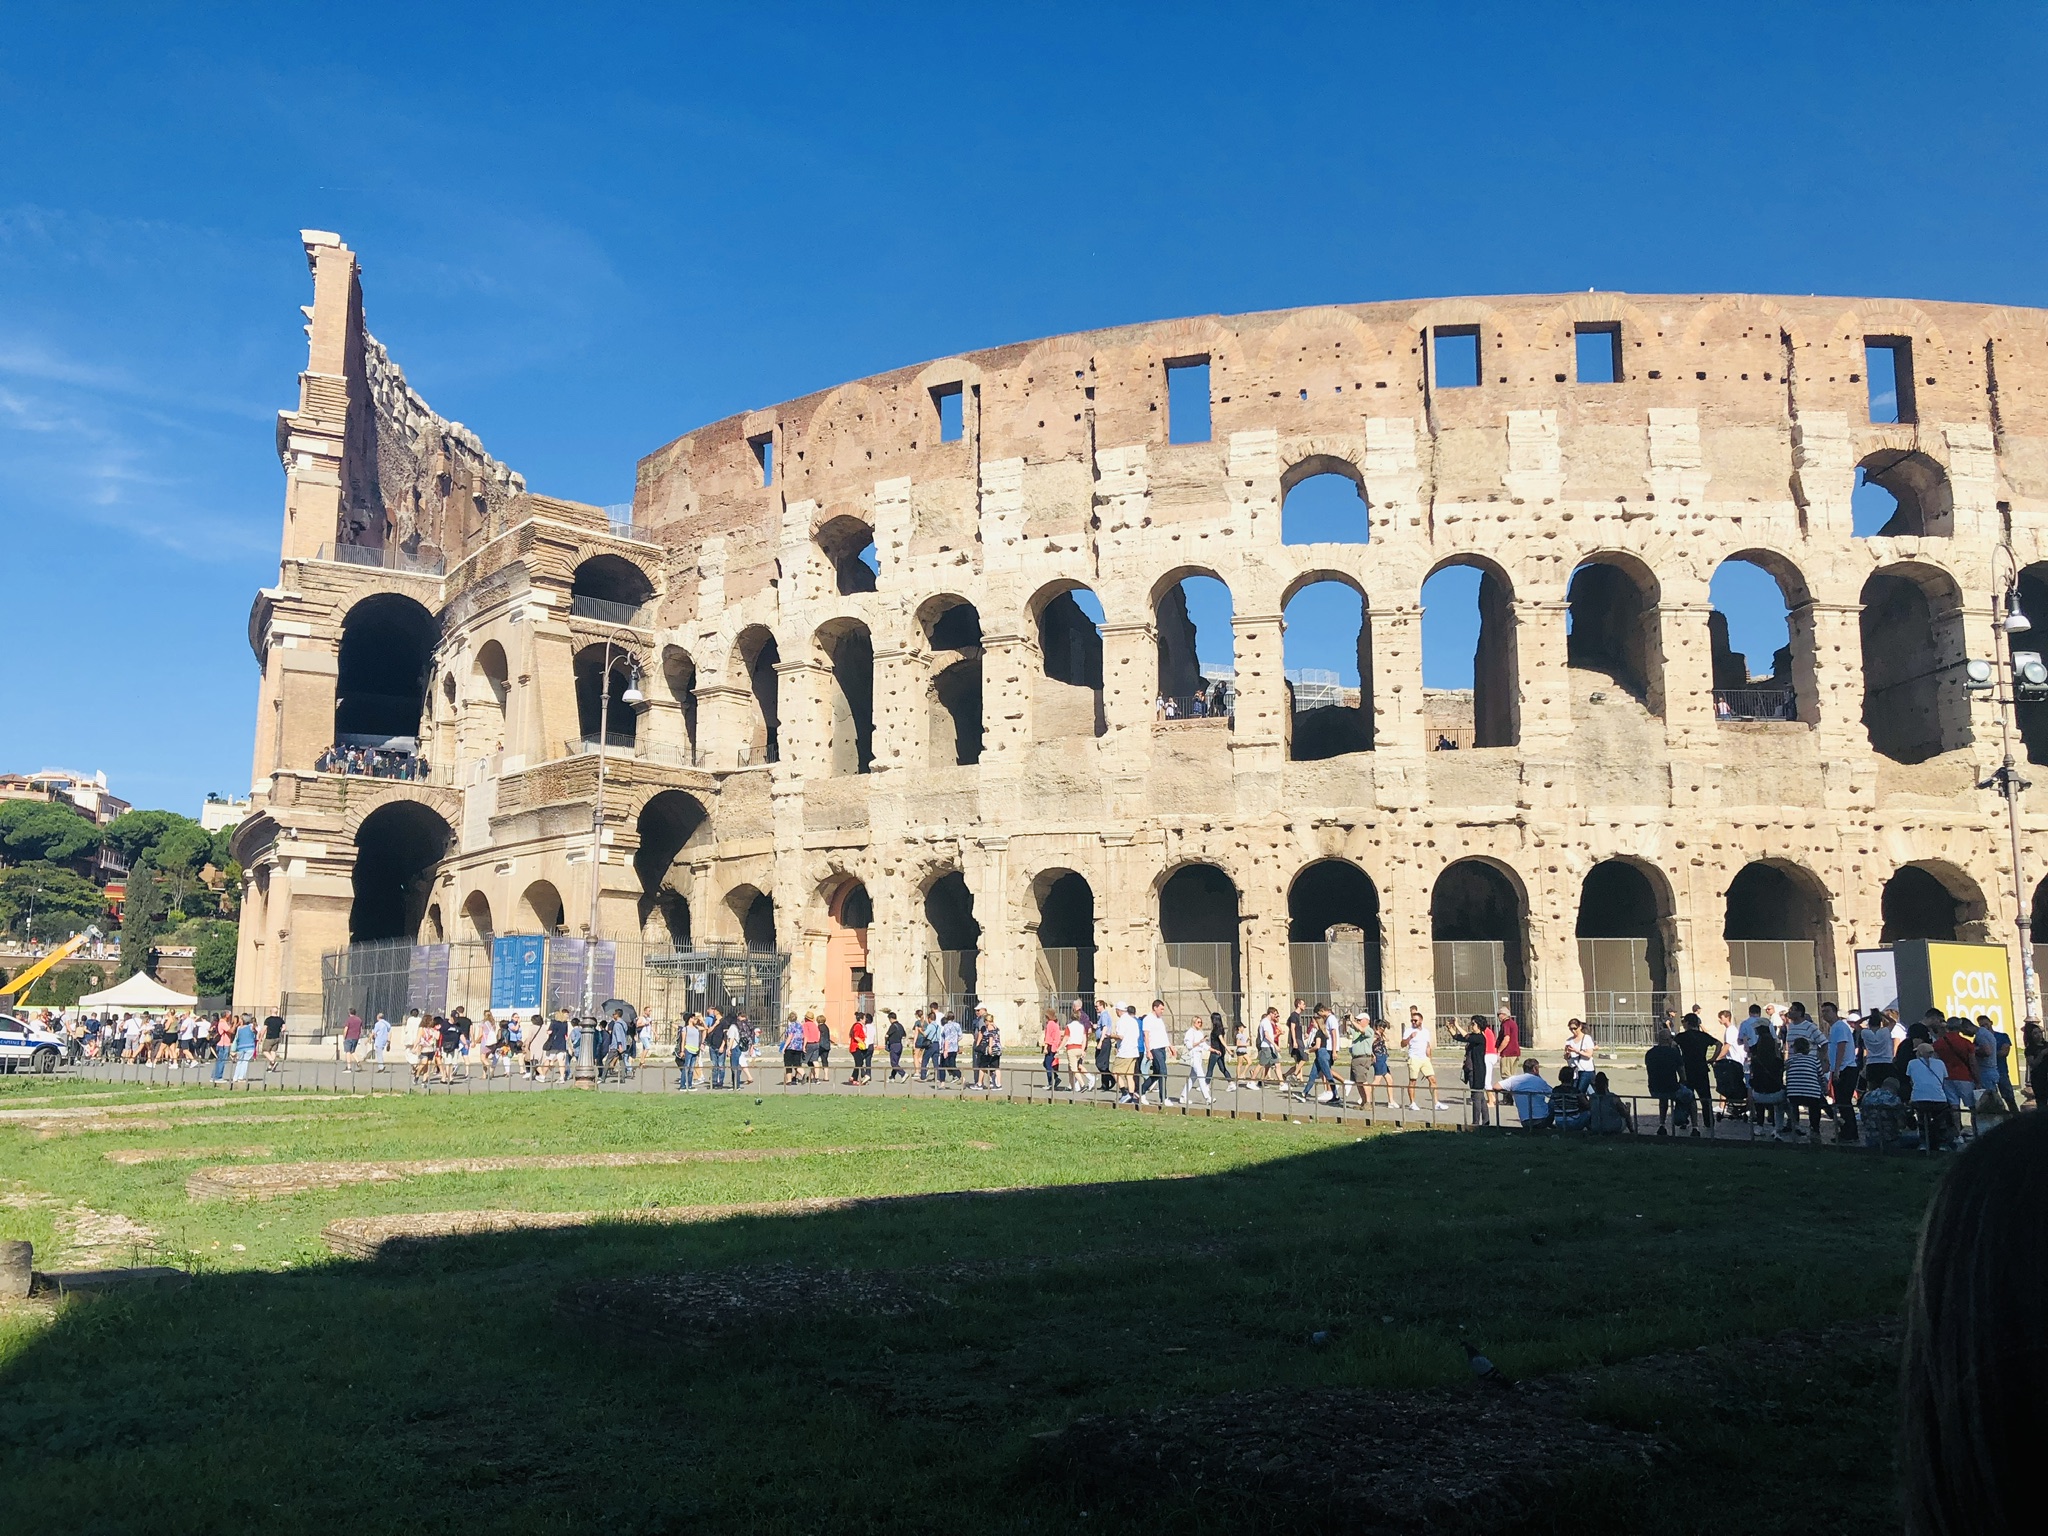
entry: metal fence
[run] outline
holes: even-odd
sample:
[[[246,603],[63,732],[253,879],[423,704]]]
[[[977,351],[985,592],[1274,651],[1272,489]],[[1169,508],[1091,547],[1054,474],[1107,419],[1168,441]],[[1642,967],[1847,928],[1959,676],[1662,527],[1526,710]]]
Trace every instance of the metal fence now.
[[[1206,1022],[1211,1013],[1220,1013],[1232,1026],[1243,1018],[1238,947],[1233,943],[1204,943],[1159,944],[1155,960],[1155,994],[1165,1005],[1168,1017],[1181,1027],[1191,1018]],[[1142,1008],[1147,1000],[1130,999]]]
[[[445,560],[438,554],[410,553],[395,544],[374,547],[346,544],[321,544],[314,558],[319,561],[439,576],[445,572]]]
[[[1717,720],[1742,722],[1767,721],[1796,721],[1798,717],[1796,693],[1793,688],[1715,688],[1714,693]]]
[[[1447,1080],[1433,1097],[1424,1085],[1414,1103],[1406,1076],[1369,1090],[1347,1083],[1343,1103],[1307,1098],[1286,1084],[1209,1079],[1206,1099],[1183,1063],[1171,1064],[1163,1089],[1149,1081],[1142,1105],[1128,1103],[1129,1078],[1105,1090],[1089,1057],[1077,1085],[1061,1064],[1054,1088],[1039,1065],[1006,1065],[983,1073],[984,1087],[977,1088],[963,1063],[963,1080],[942,1081],[934,1070],[920,1079],[918,1052],[906,1046],[898,1073],[878,1051],[871,1083],[850,1085],[850,1064],[842,1054],[829,1082],[783,1085],[779,1058],[770,1041],[746,1062],[737,1089],[759,1096],[774,1094],[918,1098],[939,1097],[1129,1109],[1135,1107],[1183,1115],[1409,1128],[1472,1129],[1550,1136],[1591,1134],[1583,1130],[1523,1127],[1512,1094],[1473,1093]],[[551,1072],[536,1080],[521,1069],[486,1071],[481,1062],[454,1062],[445,1081],[435,1069],[424,1076],[394,1048],[381,1068],[372,1058],[354,1066],[335,1060],[304,1061],[286,1054],[274,1070],[259,1054],[239,1082],[230,1067],[218,1087],[224,1093],[253,1093],[287,1099],[296,1094],[431,1095],[517,1094],[581,1087],[603,1093],[676,1093],[681,1071],[668,1055],[602,1065],[593,1082]],[[1771,1144],[1779,1127],[1798,1118],[1715,1103],[1712,1126],[1694,1105],[1690,1127],[1677,1124],[1672,1105],[1648,1095],[1616,1094],[1629,1111],[1629,1123],[1615,1138],[1656,1138],[1662,1130],[1684,1144],[1697,1129],[1700,1142]],[[62,1070],[88,1080],[153,1088],[214,1087],[210,1062],[185,1068],[88,1061]],[[1818,1134],[1799,1137],[1813,1146],[1837,1142],[1842,1127],[1831,1110],[1821,1109]],[[1962,1115],[1965,1136],[1992,1120],[1971,1106]],[[708,1064],[699,1060],[695,1091],[717,1093],[708,1087]],[[1908,1150],[1907,1144],[1876,1148],[1865,1140],[1865,1151]]]

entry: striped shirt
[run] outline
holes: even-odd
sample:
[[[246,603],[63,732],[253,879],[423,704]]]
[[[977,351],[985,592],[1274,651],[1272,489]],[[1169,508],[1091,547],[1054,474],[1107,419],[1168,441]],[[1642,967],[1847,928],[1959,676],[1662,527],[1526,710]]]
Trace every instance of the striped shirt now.
[[[1825,1098],[1825,1081],[1819,1057],[1810,1052],[1795,1053],[1787,1059],[1785,1066],[1786,1089],[1790,1096],[1796,1098]]]

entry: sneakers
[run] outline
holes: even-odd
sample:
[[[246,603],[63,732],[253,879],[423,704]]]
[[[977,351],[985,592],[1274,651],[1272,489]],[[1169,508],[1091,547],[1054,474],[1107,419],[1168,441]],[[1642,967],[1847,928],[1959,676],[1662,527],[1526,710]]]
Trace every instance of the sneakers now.
[[[1453,1110],[1459,1106],[1448,1104],[1440,1100],[1434,1102],[1433,1108],[1437,1110]]]

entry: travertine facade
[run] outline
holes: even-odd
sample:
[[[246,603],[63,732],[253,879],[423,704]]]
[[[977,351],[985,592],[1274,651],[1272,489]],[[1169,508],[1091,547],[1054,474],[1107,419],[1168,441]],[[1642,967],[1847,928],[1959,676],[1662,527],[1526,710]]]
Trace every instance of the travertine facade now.
[[[1959,937],[2011,936],[2015,891],[2003,801],[1980,785],[2002,756],[1997,695],[1968,688],[1964,660],[1997,656],[1996,618],[2019,573],[2048,557],[2048,314],[1974,305],[1883,300],[1593,294],[1359,305],[1140,325],[1000,348],[859,381],[692,431],[642,460],[629,528],[591,507],[538,496],[412,394],[363,327],[355,257],[332,236],[309,232],[311,363],[278,433],[287,480],[282,572],[250,620],[262,668],[239,1000],[316,1021],[320,954],[356,937],[584,931],[594,873],[605,937],[766,938],[766,896],[796,1002],[844,996],[863,955],[883,1007],[923,1001],[938,949],[977,949],[978,992],[1012,1026],[1048,992],[1039,947],[1094,948],[1096,991],[1144,1000],[1161,985],[1162,892],[1178,870],[1209,865],[1164,940],[1234,939],[1248,1012],[1296,991],[1288,944],[1363,927],[1386,1005],[1431,1004],[1439,939],[1499,938],[1541,1035],[1577,1008],[1589,875],[1618,860],[1591,931],[1647,937],[1664,989],[1713,1007],[1731,993],[1729,936],[1816,940],[1817,985],[1849,991],[1853,949],[1951,923]],[[1355,586],[1369,616],[1353,749],[1306,761],[1282,669],[1283,608],[1311,578]],[[1793,642],[1767,692],[1791,719],[1717,719],[1750,681],[1717,645],[1708,582],[1734,556],[1765,567],[1784,592]],[[1443,729],[1420,673],[1421,586],[1447,563],[1485,571],[1477,695],[1461,696],[1465,751],[1430,751]],[[1192,573],[1220,577],[1233,599],[1235,718],[1161,719],[1160,696],[1200,690],[1173,587]],[[398,736],[422,692],[423,784],[315,772],[335,736]],[[1349,477],[1362,496],[1349,542],[1286,543],[1282,501],[1311,473]],[[599,863],[591,866],[595,673],[608,635],[637,662],[641,704],[613,703]],[[1209,365],[1209,440],[1171,442],[1168,365]],[[1901,532],[1855,537],[1850,503],[1859,465],[1898,494]],[[1901,422],[1872,424],[1866,348],[1899,345]],[[1580,332],[1612,340],[1618,381],[1579,383]],[[1476,337],[1478,384],[1449,388],[1432,370],[1465,337]],[[2024,803],[2028,889],[2048,855],[2036,798]],[[1060,598],[1081,587],[1101,601],[1099,640]],[[1063,872],[1086,879],[1089,903],[1043,904]]]

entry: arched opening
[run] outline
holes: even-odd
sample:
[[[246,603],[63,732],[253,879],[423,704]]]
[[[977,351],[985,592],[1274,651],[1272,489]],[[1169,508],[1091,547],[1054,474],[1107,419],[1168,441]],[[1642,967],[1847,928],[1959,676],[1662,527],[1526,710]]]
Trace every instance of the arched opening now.
[[[978,764],[984,746],[981,660],[977,657],[953,663],[934,677],[931,688],[932,720],[931,760],[934,766]]]
[[[2010,638],[2015,653],[2048,654],[2048,564],[2035,564],[2022,569],[2017,580],[2017,608],[2027,619],[2032,628]],[[2031,692],[2023,693],[2015,684],[2015,715],[2028,761],[2038,764],[2048,763],[2048,698]]]
[[[975,916],[973,896],[960,872],[951,870],[932,882],[925,893],[924,906],[929,942],[926,971],[926,1003],[939,1003],[961,1016],[978,1002],[978,966],[981,926]]]
[[[1319,760],[1373,749],[1375,740],[1369,615],[1363,593],[1347,579],[1325,578],[1305,582],[1284,604],[1283,645],[1285,680],[1290,704],[1288,754],[1292,760]]]
[[[504,750],[510,687],[508,661],[502,646],[494,639],[479,646],[472,669],[472,692],[484,721],[477,749],[484,755]]]
[[[1066,1014],[1076,1000],[1092,1006],[1096,985],[1095,901],[1091,886],[1083,876],[1071,871],[1052,871],[1041,875],[1032,888],[1038,911],[1037,936],[1038,945],[1037,978],[1041,1006]]]
[[[863,883],[854,881],[842,883],[826,902],[828,923],[823,990],[827,1018],[837,1039],[847,1040],[855,1012],[873,1015],[875,1004],[867,935],[873,922],[873,904]]]
[[[879,574],[879,553],[871,525],[853,516],[840,516],[830,520],[817,531],[816,542],[833,572],[837,591],[843,596],[877,591]]]
[[[1969,744],[1971,738],[1964,666],[1966,658],[1959,591],[1944,574],[1925,567],[1903,566],[1872,574],[1862,589],[1860,622],[1863,671],[1863,722],[1873,750],[1903,764],[1914,764]]]
[[[949,593],[926,601],[917,614],[931,657],[932,672],[927,694],[928,760],[931,766],[974,765],[980,760],[984,742],[983,714],[982,631],[975,605]]]
[[[1750,1005],[1786,1004],[1796,999],[1813,1005],[1834,991],[1827,896],[1817,880],[1804,869],[1772,862],[1759,861],[1743,866],[1729,886],[1725,902],[1724,937],[1728,946],[1731,985],[1730,1008],[1739,1019]]]
[[[609,748],[632,750],[637,742],[638,710],[624,696],[637,682],[637,662],[631,652],[597,643],[586,647],[575,654],[573,666],[581,739],[586,746],[596,746],[601,741]]]
[[[1435,569],[1421,587],[1425,725],[1429,750],[1514,746],[1519,738],[1517,630],[1511,587],[1502,571],[1475,560],[1457,559]]]
[[[1103,701],[1103,643],[1101,629],[1105,616],[1100,600],[1085,586],[1063,586],[1038,602],[1036,610],[1041,659],[1045,680],[1065,687],[1039,690],[1034,734],[1041,740],[1068,740],[1086,733],[1101,737],[1107,730]]]
[[[520,902],[521,931],[553,936],[563,934],[566,928],[564,902],[556,887],[548,880],[532,882],[523,893]]]
[[[445,932],[442,911],[439,903],[429,903],[419,930],[419,943],[424,944],[439,944],[445,942]]]
[[[1567,666],[1610,680],[1656,715],[1662,715],[1662,659],[1657,627],[1657,588],[1648,571],[1607,558],[1580,564],[1569,582],[1567,602]]]
[[[764,626],[756,625],[744,630],[735,642],[735,650],[756,705],[756,718],[751,740],[740,755],[742,767],[750,762],[779,762],[779,651],[772,633]]]
[[[1358,468],[1343,459],[1317,455],[1293,467],[1282,478],[1282,542],[1286,545],[1333,543],[1363,544],[1369,541],[1369,503]]]
[[[1157,992],[1173,1019],[1181,1023],[1217,1012],[1233,1023],[1241,1017],[1239,892],[1226,872],[1210,864],[1191,864],[1178,869],[1161,885],[1159,897],[1160,944],[1156,959]]]
[[[683,760],[693,765],[697,760],[698,734],[697,669],[693,658],[681,647],[671,646],[664,650],[662,660],[663,684],[680,713],[683,733]]]
[[[835,775],[855,775],[869,773],[872,763],[874,654],[868,629],[858,621],[841,619],[829,623],[818,631],[818,646],[828,660],[834,681],[831,699],[830,748],[831,772]]]
[[[1155,602],[1160,711],[1165,719],[1228,718],[1234,710],[1234,661],[1233,602],[1228,587],[1212,574],[1195,574],[1168,585]]]
[[[1919,865],[1902,866],[1886,883],[1881,898],[1881,945],[1916,939],[1952,942],[1961,937],[1959,930],[1967,905],[1937,875]]]
[[[1380,1016],[1382,936],[1380,899],[1375,884],[1364,871],[1346,860],[1327,859],[1308,865],[1294,878],[1288,893],[1290,967],[1293,996],[1349,1014],[1363,1007]]]
[[[346,747],[379,748],[402,752],[416,750],[438,625],[426,609],[411,598],[386,592],[366,598],[350,609],[343,621],[337,661],[335,720],[335,745]]]
[[[1528,1006],[1530,1000],[1525,906],[1519,888],[1501,868],[1483,860],[1465,859],[1447,866],[1434,885],[1431,902],[1436,1018],[1439,1033],[1452,1021],[1460,1024],[1474,1013],[1490,1017],[1504,1004],[1510,1007],[1529,1039],[1534,1025]]]
[[[415,937],[423,925],[435,871],[450,846],[452,832],[445,820],[428,806],[409,800],[396,800],[379,807],[363,820],[356,834],[349,929],[350,943]]]
[[[771,895],[757,891],[752,893],[743,910],[741,922],[743,943],[749,952],[772,953],[778,948],[778,928],[775,904]]]
[[[1810,691],[1813,648],[1812,616],[1803,589],[1789,565],[1773,571],[1758,556],[1736,555],[1718,565],[1710,583],[1711,610],[1708,616],[1715,715],[1721,722],[1817,721],[1818,715],[1809,691],[1803,691],[1799,679],[1803,671]],[[1807,665],[1795,670],[1795,650]]]
[[[1598,1039],[1620,1044],[1651,1044],[1653,1025],[1673,999],[1669,958],[1671,905],[1664,882],[1630,860],[1610,859],[1594,865],[1583,881],[1576,930],[1587,1020]]]
[[[676,948],[688,947],[692,938],[691,910],[678,882],[688,874],[674,869],[679,856],[693,840],[709,841],[708,813],[696,798],[681,791],[665,790],[649,798],[637,817],[638,846],[633,860],[641,891],[637,912],[646,941]]]
[[[1857,537],[1947,536],[1954,534],[1953,493],[1945,470],[1926,454],[1907,450],[1885,450],[1868,456],[1857,467],[1851,501],[1853,534]]]
[[[633,562],[616,555],[598,555],[585,560],[576,567],[572,577],[570,610],[573,615],[616,624],[636,624],[642,608],[654,594],[653,584],[644,572]]]
[[[470,942],[487,944],[496,936],[488,898],[481,890],[471,892],[464,904],[462,916],[462,937]]]

